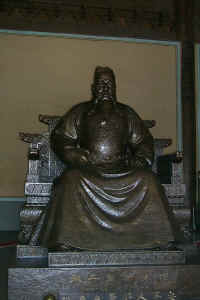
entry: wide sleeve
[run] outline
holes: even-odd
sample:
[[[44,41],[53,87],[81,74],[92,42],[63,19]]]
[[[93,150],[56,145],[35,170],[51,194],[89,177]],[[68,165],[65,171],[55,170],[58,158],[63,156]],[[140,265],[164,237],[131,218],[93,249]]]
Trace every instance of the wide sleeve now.
[[[154,143],[153,138],[147,127],[146,127],[144,123],[138,115],[133,111],[129,111],[129,129],[130,135],[129,140],[129,144],[132,151],[133,157],[133,164],[140,167],[151,166],[152,166],[154,158]]]
[[[64,115],[60,120],[51,134],[50,141],[52,150],[55,152],[62,161],[66,162],[66,157],[67,149],[73,149],[78,147],[79,138],[79,134],[80,120],[82,113],[83,109],[82,105],[77,105]]]

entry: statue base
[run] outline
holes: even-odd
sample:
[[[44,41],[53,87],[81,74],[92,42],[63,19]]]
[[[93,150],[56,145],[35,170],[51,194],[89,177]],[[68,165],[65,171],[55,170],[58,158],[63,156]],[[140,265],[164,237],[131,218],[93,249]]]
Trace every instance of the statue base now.
[[[19,246],[17,249],[17,266],[9,269],[9,300],[19,299],[36,300],[43,299],[48,295],[54,295],[56,300],[119,300],[126,300],[130,299],[139,300],[195,300],[199,299],[200,293],[200,265],[191,265],[185,264],[185,258],[184,251],[128,251],[106,252],[78,252],[48,253],[39,247],[33,247]],[[38,264],[43,260],[43,266]]]
[[[88,266],[117,266],[148,265],[162,265],[181,264],[185,264],[185,256],[184,251],[118,251],[114,252],[70,252],[62,253],[56,252],[48,254],[48,267],[68,267],[81,266],[79,267]]]

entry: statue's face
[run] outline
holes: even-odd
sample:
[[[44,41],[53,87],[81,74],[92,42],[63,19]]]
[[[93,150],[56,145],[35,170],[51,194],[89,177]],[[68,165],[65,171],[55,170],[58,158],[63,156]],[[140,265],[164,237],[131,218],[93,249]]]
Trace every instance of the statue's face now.
[[[114,94],[115,88],[114,81],[112,77],[108,74],[104,73],[106,74],[103,74],[96,80],[94,88],[95,92],[95,98],[96,96],[97,100],[101,100],[105,101],[109,100],[113,101],[115,93]]]

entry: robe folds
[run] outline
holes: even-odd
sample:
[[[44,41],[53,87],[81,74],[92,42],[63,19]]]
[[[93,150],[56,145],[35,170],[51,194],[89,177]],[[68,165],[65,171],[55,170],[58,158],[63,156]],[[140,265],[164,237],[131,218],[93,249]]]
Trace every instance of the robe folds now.
[[[135,112],[127,106],[120,103],[117,106],[117,112],[127,120],[128,135],[122,134],[123,144],[127,144],[126,155],[123,159],[126,163],[117,165],[116,156],[112,157],[108,168],[104,160],[100,166],[98,155],[95,156],[98,163],[92,162],[86,167],[67,166],[61,177],[55,180],[50,201],[47,207],[47,212],[40,237],[40,243],[44,246],[50,248],[59,244],[80,249],[100,251],[138,249],[147,249],[159,246],[164,246],[175,239],[172,226],[173,218],[164,190],[156,176],[149,168],[134,164],[134,160],[143,159],[148,163],[153,160],[153,139],[141,120]],[[87,133],[83,132],[81,128],[87,128],[87,115],[91,115],[91,102],[85,102],[75,107],[61,119],[52,134],[52,147],[60,159],[64,160],[64,150],[67,144],[73,147],[81,147],[89,144],[81,142],[81,133],[86,137]],[[108,126],[112,126],[112,122],[108,120]],[[98,123],[97,117],[94,124]]]

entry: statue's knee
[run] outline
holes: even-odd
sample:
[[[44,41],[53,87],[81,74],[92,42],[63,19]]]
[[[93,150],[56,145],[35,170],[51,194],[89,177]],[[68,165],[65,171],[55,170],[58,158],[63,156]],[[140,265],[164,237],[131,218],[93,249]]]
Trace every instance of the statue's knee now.
[[[62,183],[63,181],[66,182],[74,182],[78,180],[79,180],[80,176],[80,171],[76,169],[72,169],[70,170],[66,170],[63,174],[61,179]]]
[[[139,171],[139,176],[145,181],[151,184],[151,185],[155,185],[153,184],[157,185],[157,179],[155,174],[150,170],[143,170]]]

